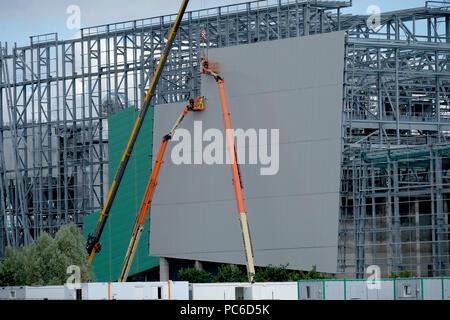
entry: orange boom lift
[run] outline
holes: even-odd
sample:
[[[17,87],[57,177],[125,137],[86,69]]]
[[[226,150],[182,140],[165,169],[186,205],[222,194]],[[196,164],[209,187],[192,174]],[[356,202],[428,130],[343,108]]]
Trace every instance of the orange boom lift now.
[[[230,159],[233,183],[235,194],[239,218],[243,240],[244,248],[246,257],[247,271],[249,282],[253,282],[255,272],[253,251],[245,208],[239,169],[236,158],[236,151],[234,143],[234,138],[232,134],[232,128],[225,95],[225,84],[223,79],[218,74],[217,64],[210,63],[206,58],[204,53],[201,63],[201,73],[213,76],[218,85],[223,116],[226,133],[228,152]]]
[[[164,161],[163,160],[164,154],[169,140],[171,140],[176,129],[189,111],[202,111],[204,108],[204,100],[201,96],[196,98],[189,100],[189,105],[185,107],[185,108],[177,119],[169,133],[163,137],[151,174],[140,208],[138,213],[136,222],[135,222],[130,242],[123,264],[121,272],[119,276],[118,282],[125,282],[127,279],[138,244],[142,233],[144,229],[145,220],[147,213],[151,206],[152,196],[157,184],[157,180],[161,166]]]

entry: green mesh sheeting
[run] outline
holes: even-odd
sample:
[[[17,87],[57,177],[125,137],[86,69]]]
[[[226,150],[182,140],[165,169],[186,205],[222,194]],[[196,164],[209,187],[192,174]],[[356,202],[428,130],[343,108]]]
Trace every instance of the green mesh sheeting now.
[[[93,261],[93,270],[95,274],[95,280],[104,282],[111,281],[117,281],[131,236],[131,232],[151,173],[152,155],[153,113],[153,108],[150,108],[142,127],[115,199],[107,222],[101,238],[102,248],[101,252],[96,254]],[[108,117],[108,144],[109,166],[109,184],[111,185],[116,171],[131,134],[138,113],[132,107]],[[148,256],[149,226],[147,217],[144,229],[129,275],[141,272],[159,265],[159,258]],[[99,218],[99,213],[94,213],[84,218],[84,233],[86,240],[88,234],[94,231]]]
[[[448,157],[450,154],[450,144],[447,143],[439,144],[397,149],[376,151],[372,152],[362,152],[362,160],[368,163],[373,163],[374,167],[385,168],[387,167],[388,158],[392,161],[398,161],[399,168],[412,168],[423,167],[425,168],[430,166],[430,152],[434,152],[443,157]],[[443,159],[444,164],[450,163],[450,159]]]

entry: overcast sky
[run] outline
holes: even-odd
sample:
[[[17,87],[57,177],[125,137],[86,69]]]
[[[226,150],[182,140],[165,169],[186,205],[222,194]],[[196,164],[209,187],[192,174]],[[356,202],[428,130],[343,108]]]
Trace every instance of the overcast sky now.
[[[76,34],[76,30],[67,28],[67,21],[70,15],[66,11],[72,4],[80,7],[80,19],[81,27],[85,27],[151,17],[176,13],[179,9],[182,0],[59,0],[0,0],[1,5],[0,16],[0,42],[7,42],[12,46],[16,41],[19,46],[29,44],[29,36],[34,35],[57,32],[59,39],[69,39]],[[365,14],[367,9],[371,5],[378,5],[382,12],[394,10],[424,6],[425,0],[353,0],[353,7],[345,12],[360,14]],[[188,7],[189,11],[224,5],[242,3],[246,0],[191,0]]]

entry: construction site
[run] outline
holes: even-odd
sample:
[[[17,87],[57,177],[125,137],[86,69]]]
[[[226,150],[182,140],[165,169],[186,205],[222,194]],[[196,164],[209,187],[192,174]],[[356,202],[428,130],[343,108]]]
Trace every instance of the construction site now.
[[[313,267],[338,279],[365,280],[370,266],[378,266],[383,279],[407,270],[416,279],[436,278],[437,298],[450,299],[450,254],[450,3],[443,1],[424,1],[423,6],[382,13],[378,16],[349,14],[353,1],[285,0],[264,0],[188,11],[184,0],[180,12],[169,15],[83,28],[78,39],[60,40],[56,32],[32,37],[25,47],[0,42],[0,263],[8,246],[16,249],[34,243],[43,231],[53,236],[64,225],[74,222],[83,234],[97,282],[154,281],[177,281],[177,270],[188,265],[207,270],[221,264],[246,265],[250,283],[256,266],[286,265],[293,270],[309,270]],[[293,284],[291,299],[301,299],[311,291],[300,282]],[[193,289],[179,281],[182,299],[192,299]],[[325,281],[317,296],[325,301]],[[242,133],[235,144],[231,129]],[[424,298],[424,282],[417,282]]]

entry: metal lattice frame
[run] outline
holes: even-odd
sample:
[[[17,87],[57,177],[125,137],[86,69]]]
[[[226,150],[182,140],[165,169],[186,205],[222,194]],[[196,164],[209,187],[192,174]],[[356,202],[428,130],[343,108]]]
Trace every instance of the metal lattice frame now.
[[[442,3],[429,1],[424,8],[404,10],[381,15],[379,28],[375,30],[368,28],[367,17],[344,17],[342,24],[348,31],[346,51],[343,122],[343,136],[341,198],[339,242],[339,272],[360,278],[364,278],[366,268],[370,265],[379,265],[385,276],[408,269],[416,276],[441,276],[450,274],[450,264],[448,210],[448,155],[439,148],[448,147],[449,120],[450,63],[450,13],[448,6]],[[366,155],[375,155],[380,152],[386,155],[376,161],[369,161]]]

